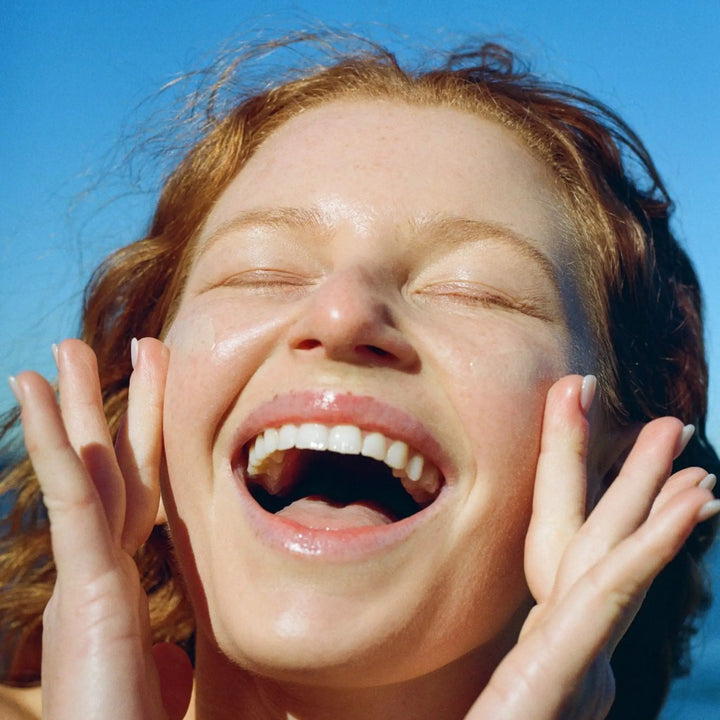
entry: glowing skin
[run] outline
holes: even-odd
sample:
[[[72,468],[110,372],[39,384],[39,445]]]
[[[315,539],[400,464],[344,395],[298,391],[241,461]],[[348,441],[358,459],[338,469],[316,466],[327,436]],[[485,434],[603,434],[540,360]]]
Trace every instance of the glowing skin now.
[[[564,273],[572,249],[562,240],[563,219],[548,172],[507,129],[460,111],[376,101],[339,101],[306,112],[285,124],[261,147],[218,200],[201,234],[199,250],[167,341],[171,354],[165,406],[166,506],[199,621],[199,650],[220,675],[230,671],[221,656],[209,657],[210,636],[230,658],[251,669],[300,683],[310,677],[331,686],[400,682],[451,664],[456,677],[482,678],[512,643],[529,601],[521,563],[545,397],[551,382],[570,372],[587,370],[572,350],[578,339],[565,308],[574,302],[574,289]],[[446,481],[439,498],[424,513],[367,534],[298,533],[293,543],[273,515],[259,520],[245,489],[240,448],[267,427],[299,420],[333,425],[345,423],[399,437],[438,465]]]

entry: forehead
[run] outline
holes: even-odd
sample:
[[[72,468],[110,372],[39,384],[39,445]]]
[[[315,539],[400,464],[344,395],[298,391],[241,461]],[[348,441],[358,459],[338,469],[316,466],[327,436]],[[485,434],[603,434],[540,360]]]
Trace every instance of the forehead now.
[[[471,113],[445,107],[415,106],[398,101],[353,99],[332,101],[291,118],[265,141],[219,198],[201,233],[206,237],[240,212],[279,207],[314,208],[333,221],[350,220],[358,228],[389,219],[417,221],[440,214],[501,223],[518,233],[535,239],[548,250],[564,236],[564,215],[549,171],[512,132],[499,124]]]

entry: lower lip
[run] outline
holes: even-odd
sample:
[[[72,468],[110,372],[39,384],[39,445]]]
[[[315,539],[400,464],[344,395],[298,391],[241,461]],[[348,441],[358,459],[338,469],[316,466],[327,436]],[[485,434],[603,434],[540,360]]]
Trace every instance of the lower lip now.
[[[391,549],[405,541],[421,527],[427,524],[438,512],[444,501],[445,487],[431,505],[408,518],[390,524],[327,530],[306,527],[291,520],[265,511],[248,492],[244,479],[236,476],[236,481],[240,492],[241,506],[251,528],[260,541],[276,550],[296,556],[334,562],[356,562]]]

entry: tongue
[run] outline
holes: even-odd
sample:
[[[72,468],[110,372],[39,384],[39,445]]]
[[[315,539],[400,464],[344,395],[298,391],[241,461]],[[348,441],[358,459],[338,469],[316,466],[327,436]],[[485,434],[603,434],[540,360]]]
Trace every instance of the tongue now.
[[[308,528],[330,530],[342,530],[363,527],[378,526],[392,523],[393,519],[380,508],[361,502],[355,502],[343,505],[339,505],[319,496],[309,496],[295,501],[281,510],[277,514]]]

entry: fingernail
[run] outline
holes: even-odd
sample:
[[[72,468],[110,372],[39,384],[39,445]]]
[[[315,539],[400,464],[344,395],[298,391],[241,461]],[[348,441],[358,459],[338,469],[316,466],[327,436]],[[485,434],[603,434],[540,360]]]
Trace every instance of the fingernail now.
[[[683,452],[690,440],[694,434],[695,430],[695,426],[691,424],[688,424],[684,426],[680,436],[678,442],[676,449],[675,457],[679,456]]]
[[[51,350],[54,361],[57,368],[59,369],[59,355],[58,346],[55,342],[51,346]]]
[[[701,522],[707,520],[720,512],[720,500],[714,499],[704,504],[700,509],[698,513],[698,521]]]
[[[131,364],[134,371],[137,362],[138,352],[138,342],[137,338],[133,337],[131,341],[130,349],[131,357]]]
[[[698,487],[711,491],[713,490],[716,484],[717,479],[714,474],[709,474],[705,476],[705,478],[698,483]]]
[[[581,388],[580,403],[584,414],[588,413],[592,405],[596,390],[597,384],[597,379],[595,375],[589,374],[583,377]]]
[[[8,383],[12,393],[16,400],[19,405],[23,404],[22,403],[22,391],[17,380],[15,376],[8,376]]]

